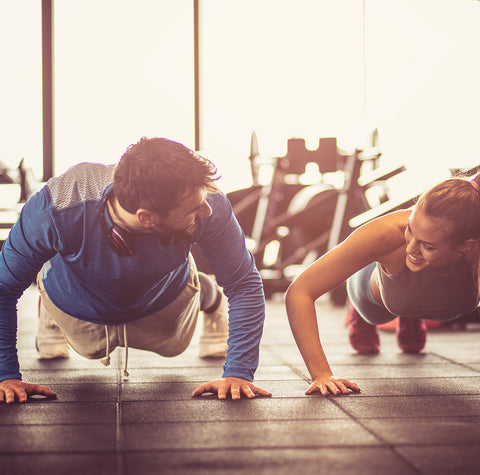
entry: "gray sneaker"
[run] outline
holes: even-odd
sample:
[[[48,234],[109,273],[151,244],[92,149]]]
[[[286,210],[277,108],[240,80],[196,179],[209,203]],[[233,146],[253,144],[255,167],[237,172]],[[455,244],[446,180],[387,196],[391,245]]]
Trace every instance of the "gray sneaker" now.
[[[63,334],[60,329],[49,315],[45,307],[41,304],[41,300],[39,300],[39,320],[38,331],[36,339],[36,348],[40,358],[43,359],[69,358],[69,346]]]
[[[223,294],[219,305],[216,310],[210,313],[203,312],[204,315],[203,330],[199,340],[199,358],[215,358],[226,357],[228,345],[227,343],[228,337],[228,300]]]

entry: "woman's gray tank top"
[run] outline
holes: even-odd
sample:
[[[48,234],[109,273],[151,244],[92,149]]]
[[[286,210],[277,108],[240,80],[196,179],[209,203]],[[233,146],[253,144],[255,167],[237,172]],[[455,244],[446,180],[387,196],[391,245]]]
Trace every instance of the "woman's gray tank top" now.
[[[399,271],[393,274],[387,273],[381,264],[377,262],[377,279],[382,300],[388,311],[395,315],[417,318],[434,319],[447,319],[466,314],[475,310],[479,302],[477,270],[473,270],[467,258],[463,256],[453,263],[439,268],[430,268],[417,272],[410,271],[405,263]]]

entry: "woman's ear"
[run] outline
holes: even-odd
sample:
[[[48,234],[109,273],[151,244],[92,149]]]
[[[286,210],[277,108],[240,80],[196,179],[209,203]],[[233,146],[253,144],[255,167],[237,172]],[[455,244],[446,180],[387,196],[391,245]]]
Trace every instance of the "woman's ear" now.
[[[479,244],[478,240],[474,239],[469,239],[463,243],[460,247],[460,251],[463,253],[467,253],[472,251],[474,248],[478,248]]]

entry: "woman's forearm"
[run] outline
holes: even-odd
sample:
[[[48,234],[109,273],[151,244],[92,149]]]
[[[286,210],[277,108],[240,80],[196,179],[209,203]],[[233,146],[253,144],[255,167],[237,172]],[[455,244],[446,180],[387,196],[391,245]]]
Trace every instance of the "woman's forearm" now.
[[[307,295],[290,288],[286,296],[286,308],[290,326],[295,340],[312,379],[331,376],[332,372],[322,347],[319,335],[315,305],[313,299]]]

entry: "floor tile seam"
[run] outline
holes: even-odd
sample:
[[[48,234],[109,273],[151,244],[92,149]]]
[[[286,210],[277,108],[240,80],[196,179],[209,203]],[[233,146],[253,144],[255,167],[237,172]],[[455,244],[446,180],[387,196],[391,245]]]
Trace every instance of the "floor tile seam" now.
[[[143,453],[147,454],[158,453],[170,453],[174,452],[179,453],[186,452],[190,453],[195,452],[210,452],[239,451],[260,451],[311,450],[317,450],[321,448],[349,450],[356,449],[360,449],[364,450],[369,449],[390,449],[390,444],[381,445],[376,443],[368,444],[321,444],[290,445],[271,445],[239,446],[237,445],[217,447],[195,447],[187,446],[179,448],[172,447],[148,449],[142,449],[128,448],[123,451],[124,455],[132,453],[139,454]]]
[[[41,427],[45,428],[46,427],[64,427],[69,426],[73,427],[82,426],[109,426],[116,427],[116,421],[108,422],[96,422],[80,422],[76,423],[68,422],[56,422],[48,423],[44,422],[38,423],[14,423],[10,424],[0,423],[0,427]]]
[[[415,397],[430,398],[451,397],[480,396],[480,392],[469,393],[467,392],[461,393],[457,392],[453,393],[435,394],[396,394],[386,395],[382,394],[368,395],[364,393],[357,394],[352,392],[344,395],[335,395],[325,396],[318,394],[289,396],[273,395],[270,397],[265,397],[257,396],[251,400],[262,400],[262,401],[294,399],[294,400],[313,399],[322,399],[324,398],[329,400],[339,398],[340,400],[348,397],[355,398],[377,398],[381,397],[382,399],[389,398],[411,398]],[[203,396],[193,397],[189,398],[161,399],[124,399],[119,403],[141,403],[145,402],[160,403],[169,403],[195,401],[227,401],[234,402],[231,398],[220,400],[212,396]],[[80,402],[79,401],[66,401],[58,402],[54,401],[55,404],[64,403],[75,403]],[[241,401],[246,401],[250,399],[242,397]],[[80,401],[81,402],[97,402],[95,401]],[[111,401],[97,401],[99,402],[113,402]]]
[[[367,394],[363,392],[359,394],[351,392],[350,394],[346,395],[331,395],[327,397],[332,398],[346,398],[344,397],[360,398],[365,400],[369,399],[378,398],[385,399],[392,398],[416,398],[414,397],[423,398],[438,398],[442,397],[446,398],[455,397],[459,397],[480,396],[480,392],[464,393],[454,393],[432,394],[427,393],[415,394],[371,394]],[[323,395],[308,395],[315,397],[320,397]],[[278,396],[277,399],[281,399]]]
[[[390,450],[394,451],[400,458],[410,466],[411,466],[411,462],[409,462],[403,457],[395,451],[391,443],[387,442],[387,440],[379,434],[375,433],[375,431],[371,429],[364,424],[357,418],[344,408],[336,402],[334,400],[334,404],[347,415],[357,424],[370,435],[381,444],[386,446],[390,448]]]
[[[333,398],[335,399],[331,399],[332,404],[345,414],[345,416],[352,420],[356,423],[358,423],[355,416],[346,408],[341,405],[338,400],[338,399]],[[373,435],[370,430],[366,429],[362,424],[359,424],[362,428]]]
[[[479,379],[480,375],[474,374],[459,376],[454,375],[444,376],[407,376],[400,378],[403,380],[414,380],[419,379],[423,380],[428,379],[436,380],[443,379]],[[355,378],[358,380],[382,380],[380,379],[389,380],[398,380],[398,377],[388,377],[384,376],[378,377],[370,377],[367,376],[363,377]]]
[[[437,379],[435,380],[444,379],[454,379],[459,380],[461,379],[478,378],[480,375],[471,375],[457,376],[453,375],[447,376],[419,376],[411,377],[407,376],[405,377],[401,377],[402,380],[416,380]],[[399,378],[398,376],[390,377],[381,376],[377,377],[365,377],[355,377],[355,380],[367,381],[384,380],[398,380]],[[352,379],[354,378],[349,378]]]
[[[288,364],[285,365],[295,374],[301,378],[301,380],[306,382],[306,383],[310,384],[311,380],[311,378],[305,374],[302,370],[292,365]]]
[[[467,364],[477,364],[480,362],[471,361],[473,362],[460,362],[455,360],[451,358],[449,358],[433,352],[434,353],[429,353],[432,354],[434,356],[444,360],[450,363],[456,364],[461,366]]]
[[[453,442],[426,443],[428,442],[422,443],[395,443],[394,446],[396,448],[415,448],[413,449],[420,448],[440,448],[438,447],[447,448],[451,448],[455,447],[458,448],[465,447],[480,450],[480,442],[467,443],[466,441],[457,443]]]
[[[115,435],[115,449],[116,475],[123,475],[125,472],[125,466],[123,454],[124,439],[123,426],[121,422],[122,418],[121,404],[117,401],[116,408]],[[119,386],[119,398],[120,396],[121,388]]]
[[[480,369],[477,369],[472,366],[475,365],[479,365],[480,363],[457,363],[457,364],[466,368],[472,371],[474,371],[478,373],[480,376]]]
[[[75,368],[77,367],[51,368],[47,369],[43,368],[29,368],[23,364],[22,371],[30,373],[56,373],[68,371],[72,373],[79,372],[85,372],[94,371],[99,373],[102,372],[108,372],[115,373],[119,370],[123,370],[123,367],[113,367],[103,368],[102,366],[93,368],[85,367]],[[137,371],[146,370],[192,370],[192,368],[200,370],[206,370],[217,369],[222,372],[222,367],[210,366],[141,366],[129,365],[128,369]]]
[[[157,370],[161,369],[166,370],[190,370],[194,369],[205,370],[216,370],[223,371],[222,366],[224,362],[222,362],[222,365],[218,366],[211,365],[203,366],[196,365],[186,366],[177,366],[173,365],[165,366],[157,365],[159,366],[144,366],[146,365],[137,366],[134,364],[128,365],[128,370]],[[124,370],[120,367],[116,369],[119,369]]]
[[[125,382],[125,384],[133,384],[137,385],[144,384],[162,384],[166,383],[171,384],[190,384],[198,386],[199,385],[206,381],[206,377],[205,379],[177,381],[173,379],[164,380],[160,379],[157,381],[148,380],[150,381],[142,380]],[[254,379],[254,384],[258,386],[258,383],[266,383],[277,382],[282,383],[295,382],[299,383],[305,381],[305,378],[299,378],[301,377],[293,379],[293,378],[286,379],[282,378],[262,379]],[[55,384],[63,384],[59,383],[55,382]]]
[[[374,421],[372,420],[385,421],[389,420],[396,421],[402,421],[421,420],[428,421],[441,420],[447,422],[450,420],[454,422],[461,418],[476,424],[480,418],[480,415],[462,414],[447,416],[440,415],[404,416],[355,416],[343,410],[345,417],[328,417],[324,418],[320,417],[316,418],[309,417],[281,418],[277,419],[267,418],[241,419],[202,419],[194,420],[190,419],[164,420],[134,421],[91,422],[82,422],[74,423],[70,422],[36,423],[4,423],[0,424],[0,428],[25,427],[63,427],[92,426],[115,427],[116,442],[118,441],[118,430],[122,431],[122,437],[116,447],[123,443],[123,428],[127,426],[154,426],[160,424],[166,424],[170,425],[181,424],[201,424],[248,423],[271,422],[277,423],[288,422],[306,422],[304,421],[317,422],[352,421],[359,424],[363,421]]]
[[[461,365],[467,365],[471,370],[470,365],[480,365],[480,360],[476,360],[478,361],[456,361],[456,364]],[[473,369],[475,370],[473,371],[479,371],[480,373],[480,370]]]
[[[72,455],[76,456],[83,455],[115,455],[115,451],[106,449],[92,450],[81,450],[77,451],[73,450],[49,450],[39,449],[39,452],[30,450],[28,451],[16,450],[12,450],[4,451],[0,448],[0,456],[10,455],[12,456],[25,455],[29,456],[29,455],[37,457],[35,458],[40,458],[44,456],[61,455]]]
[[[459,449],[462,447],[466,447],[478,450],[480,447],[480,443],[471,443],[473,444],[460,443],[458,444],[454,442],[442,442],[440,443],[397,443],[391,444],[391,450],[399,457],[405,462],[412,466],[417,470],[420,470],[408,457],[407,455],[404,456],[401,451],[403,449],[408,449],[412,448],[417,450],[425,449],[429,448],[438,450],[441,449],[455,448]],[[425,473],[420,471],[419,473]]]
[[[69,367],[50,369],[29,368],[22,365],[22,372],[31,374],[48,373],[56,374],[57,373],[83,373],[97,376],[98,374],[109,373],[115,373],[121,369],[123,372],[123,368],[105,368],[101,367],[97,368],[79,367]],[[204,372],[208,374],[218,370],[219,374],[224,369],[221,367],[211,367],[189,366],[134,366],[129,364],[128,369],[129,373],[134,372],[134,374],[143,371],[155,371],[172,372],[178,370],[182,372],[196,370]],[[280,368],[287,365],[277,364],[279,365],[262,365],[258,368]]]
[[[345,395],[336,395],[324,396],[319,394],[305,395],[273,395],[269,397],[256,396],[253,400],[281,400],[290,399],[299,400],[317,398],[327,398],[330,400],[337,398],[343,399],[346,397],[361,398],[365,399],[370,398],[380,398],[384,399],[391,398],[430,398],[451,397],[456,398],[468,396],[480,396],[480,392],[460,392],[437,394],[426,393],[412,394],[373,394],[359,393],[361,394],[352,393]],[[77,399],[67,400],[60,400],[56,399],[48,400],[37,400],[28,402],[29,406],[36,404],[52,404],[56,405],[71,404],[96,405],[120,403],[118,404],[131,403],[141,403],[145,402],[158,403],[176,403],[206,401],[232,401],[231,398],[224,400],[219,400],[213,396],[189,396],[191,397],[162,399],[149,398],[121,399],[116,398],[97,400],[81,400]],[[247,401],[247,398],[242,398],[241,401]],[[15,407],[19,405],[18,402]]]
[[[289,362],[282,356],[277,355],[272,349],[267,347],[267,349],[271,355],[278,359],[280,363],[278,366],[286,366],[291,369],[293,370],[293,366],[292,363]],[[263,368],[268,367],[268,365],[264,366],[263,365],[259,365],[259,368]],[[302,377],[303,379],[303,374]]]
[[[426,362],[410,363],[412,362],[404,363],[394,363],[390,362],[380,363],[335,363],[334,361],[330,361],[331,366],[340,367],[348,366],[351,367],[386,367],[390,368],[401,367],[416,367],[428,364],[430,366],[438,367],[442,366],[451,365],[456,365],[461,366],[465,364],[454,361],[447,361],[445,362]],[[471,364],[477,364],[476,362]],[[301,365],[296,366],[302,366]]]
[[[329,422],[348,421],[352,419],[351,417],[331,417],[313,419],[311,418],[283,418],[279,419],[265,418],[243,419],[200,419],[196,420],[188,419],[147,421],[149,422],[136,421],[122,422],[122,426],[153,426],[161,424],[173,425],[178,424],[185,424],[185,423],[197,425],[198,424],[216,424],[235,423],[239,424],[246,423],[260,423],[271,422],[275,423],[294,422],[317,421]],[[34,424],[38,426],[42,424]]]
[[[77,400],[79,399],[69,400],[47,399],[35,399],[35,403],[29,399],[26,403],[20,403],[17,401],[12,405],[8,404],[12,407],[24,407],[25,404],[31,407],[32,405],[55,404],[55,405],[70,404],[89,404],[87,405],[96,404],[111,404],[119,402],[117,397],[113,398],[109,400]]]
[[[415,472],[419,474],[423,473],[421,469],[415,465],[414,461],[409,459],[407,456],[398,451],[398,447],[394,444],[390,444],[390,451],[398,457],[405,464],[409,467]]]
[[[418,421],[421,420],[429,421],[436,420],[441,420],[445,422],[458,420],[459,419],[465,419],[473,423],[477,424],[480,419],[480,413],[478,414],[464,414],[450,415],[446,416],[442,414],[443,415],[425,415],[417,416],[419,415],[395,416],[358,416],[352,417],[356,422],[363,421],[380,420],[384,421],[387,420],[396,421],[403,420],[401,421],[414,420]]]
[[[167,453],[165,454],[186,452],[191,453],[214,452],[220,453],[223,452],[227,449],[221,446],[203,447],[192,447],[177,447],[155,448],[128,448],[124,450],[124,453],[128,453],[132,452],[138,454]],[[287,450],[317,450],[319,446],[317,445],[306,444],[304,445],[289,445],[253,446],[241,446],[237,445],[226,448],[230,451],[239,452],[247,451],[250,452],[271,451],[275,452]],[[378,444],[356,444],[355,446],[342,444],[329,445],[331,448],[349,451],[353,448],[359,448],[371,450],[375,450],[389,448],[391,444],[380,448]],[[85,453],[89,453],[92,451],[85,451]]]
[[[269,418],[239,419],[202,419],[194,420],[190,419],[164,420],[135,421],[105,422],[81,422],[75,423],[69,422],[59,423],[61,422],[45,423],[9,423],[0,424],[0,428],[25,427],[54,427],[59,426],[63,427],[68,426],[74,427],[79,426],[115,426],[117,441],[117,430],[122,430],[125,426],[142,425],[172,424],[180,424],[189,423],[193,424],[216,423],[245,423],[268,422],[286,422],[325,421],[341,421],[352,420],[352,417],[343,417],[313,418],[309,417],[299,418],[300,417],[284,419],[286,418],[273,419]]]
[[[123,449],[125,444],[124,425],[122,422],[123,417],[122,406],[123,392],[124,384],[128,379],[128,372],[125,377],[126,368],[118,366],[117,378],[117,393],[116,410],[115,433],[115,445],[116,467],[116,475],[124,475],[126,468]]]
[[[119,381],[103,382],[83,381],[81,382],[82,386],[94,385],[95,386],[117,386]],[[52,384],[66,386],[78,387],[78,380],[77,382],[73,382],[65,381],[67,382],[63,382],[57,383],[55,382]]]
[[[191,396],[190,398],[168,399],[123,399],[120,403],[131,403],[154,402],[158,403],[171,402],[180,402],[178,403],[193,401],[227,401],[234,402],[230,397],[224,400],[220,400],[215,396]],[[272,395],[271,397],[267,397],[257,396],[251,400],[274,400],[297,399],[303,399],[306,397],[304,395],[300,396],[280,396]],[[245,397],[242,397],[241,401],[247,401],[251,399]]]
[[[384,399],[389,398],[417,398],[415,397],[424,398],[439,398],[443,397],[446,398],[455,397],[476,396],[480,396],[480,391],[473,393],[458,393],[458,392],[450,394],[397,394],[383,395],[385,394],[368,395],[364,393],[357,394],[353,392],[347,395],[329,396],[327,397],[332,398],[342,398],[346,397],[361,398],[380,398]],[[321,397],[319,396],[313,396],[316,397]]]
[[[22,367],[22,371],[23,379],[26,380],[33,376],[37,377],[44,375],[44,377],[48,377],[45,375],[54,375],[54,377],[59,374],[67,374],[67,378],[69,379],[74,377],[77,378],[79,373],[84,373],[83,375],[86,379],[96,377],[98,376],[105,377],[112,379],[116,377],[116,373],[118,369],[111,368],[105,369],[101,368],[97,369],[93,369],[94,372],[87,368],[77,369],[68,368],[64,368],[56,370],[42,370],[30,369]],[[108,384],[116,381],[105,381],[105,384]]]
[[[391,449],[390,444],[381,444],[377,443],[367,444],[321,444],[291,445],[279,445],[273,446],[269,445],[241,446],[235,445],[218,447],[198,447],[186,446],[179,448],[172,447],[147,449],[141,448],[140,449],[130,448],[124,449],[121,453],[124,458],[129,454],[146,454],[165,453],[169,454],[173,452],[177,453],[188,452],[189,454],[193,452],[212,452],[237,451],[280,451],[291,450],[295,451],[300,450],[317,450],[321,448],[349,450],[356,449],[368,450],[381,449]],[[112,450],[87,450],[89,451],[81,450],[78,451],[70,450],[46,451],[42,449],[37,452],[33,451],[11,450],[4,452],[0,448],[0,455],[11,455],[15,456],[20,455],[31,455],[40,458],[55,455],[72,455],[76,456],[83,455],[115,455],[116,452]]]
[[[453,378],[457,379],[464,378],[476,378],[479,376],[475,375],[456,376],[452,375],[448,376],[426,376],[408,377],[408,379],[416,379],[420,380],[429,379],[449,379]],[[305,381],[310,384],[311,378],[304,374],[300,368],[293,366],[286,365],[290,370],[301,378],[301,380]],[[398,379],[398,377],[386,377],[383,376],[379,377],[362,377],[356,379],[367,380],[389,380]],[[480,372],[472,368],[466,368],[476,372],[478,372],[480,376]],[[267,380],[254,380],[258,383],[260,381],[270,381],[272,380]],[[338,367],[343,366],[341,365],[336,365],[332,364],[332,367]],[[391,368],[392,365],[385,365],[383,366]],[[361,365],[352,365],[355,368]],[[288,381],[290,380],[279,380],[273,381]],[[344,366],[352,366],[350,365],[343,365]],[[371,365],[364,365],[367,366],[373,366]],[[380,365],[374,365],[378,367]]]
[[[360,417],[356,416],[350,412],[347,408],[345,408],[335,401],[333,401],[337,408],[341,410],[352,420],[359,425],[371,435],[377,439],[381,440],[382,442],[387,443],[379,434],[377,434],[372,430],[367,427],[362,421],[381,420],[417,420],[421,419],[430,420],[443,420],[464,418],[470,420],[480,418],[480,413],[478,416],[474,415],[474,416],[467,414],[462,415],[446,416],[440,415],[442,416],[423,416],[420,418],[414,415],[402,417],[398,416],[392,417]]]
[[[90,399],[83,399],[59,400],[55,399],[42,401],[37,399],[35,402],[27,401],[28,406],[35,404],[89,404],[94,403],[98,404],[107,403],[114,403],[118,402],[116,397],[111,396],[113,397],[109,399],[102,399],[98,400]],[[14,403],[18,405],[18,402]]]

